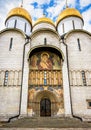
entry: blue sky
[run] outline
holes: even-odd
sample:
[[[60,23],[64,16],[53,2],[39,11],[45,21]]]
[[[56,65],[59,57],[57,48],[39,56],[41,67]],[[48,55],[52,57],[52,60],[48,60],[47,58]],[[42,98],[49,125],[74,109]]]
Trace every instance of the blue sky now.
[[[46,17],[49,17],[50,18],[55,22],[58,16],[65,7],[66,0],[23,0],[23,7],[27,10],[28,10],[33,20],[34,21],[39,18],[43,16],[43,13],[45,13]],[[78,9],[82,15],[84,20],[84,29],[90,31],[91,33],[91,0],[68,0],[68,6],[71,7]],[[21,3],[22,0],[0,0],[0,30],[6,27],[4,27],[4,22],[7,15],[9,11],[13,8],[18,7]]]

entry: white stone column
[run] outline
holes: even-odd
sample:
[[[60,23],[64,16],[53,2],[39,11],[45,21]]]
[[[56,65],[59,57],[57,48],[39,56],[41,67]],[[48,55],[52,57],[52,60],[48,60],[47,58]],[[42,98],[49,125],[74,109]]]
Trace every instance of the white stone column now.
[[[29,51],[29,45],[28,43],[25,47],[25,51],[24,62],[23,77],[22,90],[21,103],[21,107],[20,116],[26,116],[27,114],[27,107],[28,93],[28,80],[29,68],[27,58],[27,54]]]
[[[64,60],[62,68],[63,82],[64,98],[64,102],[65,116],[67,117],[71,117],[72,115],[71,108],[71,104],[70,93],[70,89],[68,75],[68,71],[67,60],[66,47],[63,43],[61,46],[61,48],[64,54]]]

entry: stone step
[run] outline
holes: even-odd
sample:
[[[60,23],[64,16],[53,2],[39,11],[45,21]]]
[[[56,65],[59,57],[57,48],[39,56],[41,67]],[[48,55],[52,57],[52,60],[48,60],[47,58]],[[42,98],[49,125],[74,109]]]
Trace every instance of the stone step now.
[[[1,123],[0,129],[1,128],[35,128],[33,129],[41,128],[40,130],[44,128],[90,128],[90,130],[91,130],[91,123],[85,122],[81,122],[79,119],[75,118],[62,118],[54,117],[56,118],[52,117],[31,117],[33,118],[25,117],[27,118],[23,118],[12,121],[9,123]]]
[[[91,130],[91,128],[0,128],[0,130]]]

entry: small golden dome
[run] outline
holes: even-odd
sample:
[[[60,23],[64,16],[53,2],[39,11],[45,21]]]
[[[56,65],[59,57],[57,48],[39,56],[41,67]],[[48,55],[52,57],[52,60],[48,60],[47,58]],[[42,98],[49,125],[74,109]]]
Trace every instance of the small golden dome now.
[[[44,23],[42,22],[47,23],[48,23],[54,26],[55,28],[55,25],[53,21],[51,19],[44,16],[45,17],[40,18],[35,22],[34,26],[35,26],[40,23]]]
[[[57,26],[58,24],[61,20],[62,20],[67,17],[74,16],[81,18],[83,20],[82,16],[79,11],[73,8],[69,8],[67,7],[66,9],[62,11],[57,20]]]
[[[9,12],[7,17],[6,20],[7,21],[10,17],[15,16],[19,16],[24,18],[28,20],[30,24],[32,24],[32,20],[30,14],[29,15],[28,11],[21,7],[17,7],[13,9]]]

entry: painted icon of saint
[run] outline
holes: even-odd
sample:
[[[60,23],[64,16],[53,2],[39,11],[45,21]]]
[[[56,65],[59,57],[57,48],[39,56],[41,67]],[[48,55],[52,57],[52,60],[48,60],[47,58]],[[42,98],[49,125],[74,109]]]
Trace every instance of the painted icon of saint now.
[[[35,55],[34,54],[31,58],[31,62],[30,66],[31,64],[31,69],[37,69],[37,63],[38,57]]]
[[[41,54],[41,58],[40,62],[38,66],[39,69],[44,69],[48,70],[53,69],[52,61],[49,59],[49,54],[45,52]]]

